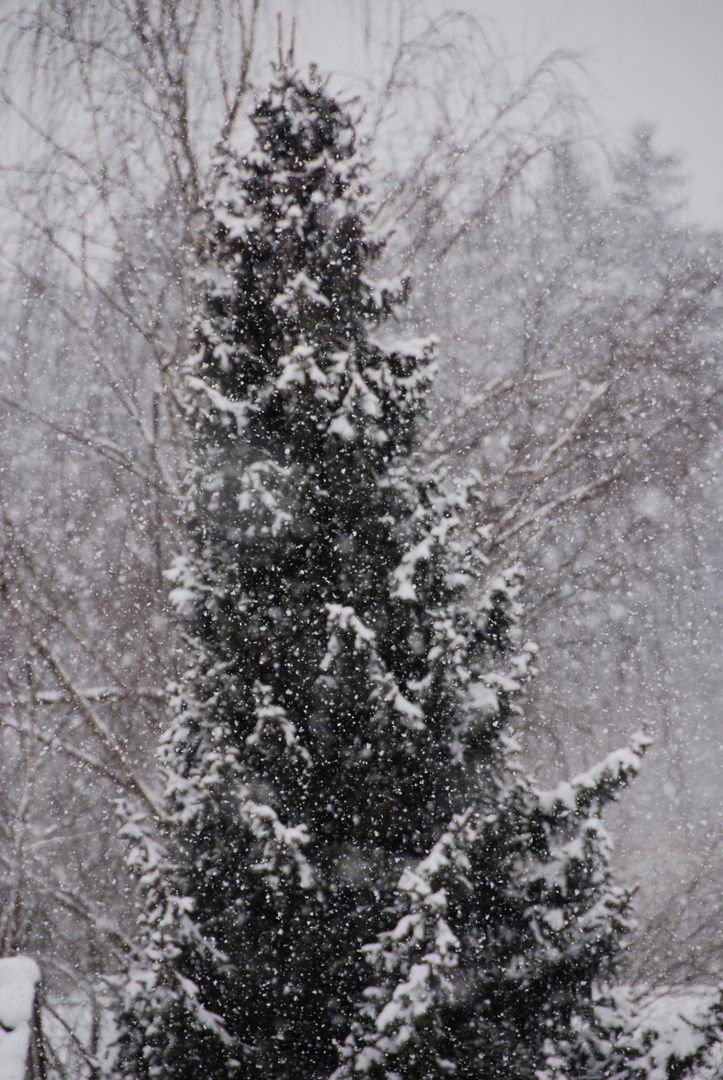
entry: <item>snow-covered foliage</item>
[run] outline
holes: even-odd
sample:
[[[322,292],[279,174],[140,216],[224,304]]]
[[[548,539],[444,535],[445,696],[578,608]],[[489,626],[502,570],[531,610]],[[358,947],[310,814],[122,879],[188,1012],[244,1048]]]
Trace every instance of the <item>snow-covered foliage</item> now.
[[[367,273],[383,242],[372,233],[365,167],[355,150],[353,121],[319,81],[282,68],[252,116],[257,139],[249,154],[219,153],[213,197],[203,209],[202,300],[188,373],[188,417],[194,447],[182,512],[191,543],[170,574],[188,635],[190,670],[171,690],[172,718],[159,746],[166,792],[157,823],[125,806],[122,825],[143,899],[144,939],[122,988],[115,1074],[135,1080],[346,1077],[549,1076],[639,1075],[648,1067],[616,1047],[628,1038],[628,1015],[615,1004],[615,966],[628,930],[629,894],[613,885],[601,812],[638,769],[646,737],[550,792],[520,771],[512,726],[536,650],[519,636],[521,567],[490,565],[478,475],[459,482],[441,467],[425,472],[411,457],[434,367],[431,342],[398,343],[384,335],[384,319],[403,298],[403,286],[375,284]]]
[[[719,1076],[723,1062],[719,1034],[720,989],[712,986],[693,986],[682,988],[665,988],[653,994],[640,988],[627,993],[634,1004],[630,1011],[635,1031],[640,1049],[640,1066],[650,1080],[662,1080],[672,1074],[680,1074],[693,1067],[697,1078]]]
[[[594,1077],[630,1076],[640,1080],[664,1080],[688,1075],[707,1080],[720,1074],[721,1057],[719,1014],[720,991],[715,987],[663,988],[652,994],[645,987],[621,985],[597,987],[590,1014],[579,1023],[571,1038],[549,1048],[545,1068],[539,1072],[540,1080],[566,1080],[572,1074]]]
[[[628,749],[612,755],[598,766],[551,791],[540,791],[529,778],[517,773],[514,766],[515,742],[501,738],[504,780],[497,786],[493,809],[480,792],[480,810],[456,817],[426,858],[403,873],[397,885],[396,925],[363,950],[382,981],[366,989],[362,1017],[342,1049],[346,1061],[338,1076],[360,1072],[386,1078],[398,1075],[434,1075],[437,1070],[476,1075],[511,1067],[523,1075],[533,1062],[539,1069],[546,1056],[576,1047],[584,1021],[595,1017],[595,1045],[599,1048],[603,1028],[620,1022],[613,1008],[605,1016],[596,1004],[603,980],[612,974],[615,958],[627,928],[628,894],[611,884],[607,864],[609,841],[598,816],[603,803],[637,771],[647,740],[639,735]]]

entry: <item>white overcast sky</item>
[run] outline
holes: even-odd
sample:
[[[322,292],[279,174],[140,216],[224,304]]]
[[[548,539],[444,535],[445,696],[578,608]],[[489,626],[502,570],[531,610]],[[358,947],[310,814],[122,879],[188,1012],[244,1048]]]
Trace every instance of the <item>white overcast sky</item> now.
[[[615,134],[622,134],[639,118],[656,123],[660,150],[677,150],[684,156],[690,177],[690,217],[723,227],[723,0],[470,0],[466,7],[497,22],[511,52],[528,54],[539,48],[567,47],[583,54],[590,77],[592,106],[604,125]]]
[[[453,7],[465,10],[489,22],[514,59],[528,59],[561,48],[581,54],[588,75],[584,88],[591,107],[610,138],[622,138],[638,120],[649,120],[657,126],[659,150],[680,152],[690,179],[690,219],[712,226],[723,226],[723,0],[459,0],[444,4],[439,0],[430,0],[429,8]],[[351,39],[344,26],[351,5],[320,0],[316,11],[321,17],[313,32],[321,66],[332,67],[354,60],[348,53]],[[361,9],[374,0],[353,0]],[[302,51],[308,54],[311,43],[308,36]],[[304,36],[302,16],[299,21],[300,36]]]

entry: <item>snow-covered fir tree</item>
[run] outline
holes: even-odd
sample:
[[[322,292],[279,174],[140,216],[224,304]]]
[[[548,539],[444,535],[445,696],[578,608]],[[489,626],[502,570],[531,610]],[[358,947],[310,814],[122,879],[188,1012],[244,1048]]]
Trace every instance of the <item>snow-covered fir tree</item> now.
[[[256,145],[245,157],[226,149],[218,158],[214,196],[205,207],[200,309],[188,378],[193,460],[183,509],[191,550],[173,566],[173,598],[186,624],[191,667],[172,693],[172,720],[160,744],[165,790],[158,823],[126,807],[124,829],[143,899],[143,943],[122,986],[115,1070],[120,1078],[304,1080],[360,1074],[376,1078],[591,1076],[645,1072],[634,1026],[609,987],[628,926],[629,896],[611,884],[601,809],[638,768],[645,739],[553,791],[542,791],[518,769],[512,724],[535,651],[518,637],[520,568],[494,569],[487,563],[481,479],[457,480],[414,459],[415,439],[434,370],[430,342],[394,342],[384,331],[385,318],[403,298],[404,286],[368,276],[383,241],[373,232],[365,166],[356,150],[353,120],[317,77],[282,68],[252,115]]]

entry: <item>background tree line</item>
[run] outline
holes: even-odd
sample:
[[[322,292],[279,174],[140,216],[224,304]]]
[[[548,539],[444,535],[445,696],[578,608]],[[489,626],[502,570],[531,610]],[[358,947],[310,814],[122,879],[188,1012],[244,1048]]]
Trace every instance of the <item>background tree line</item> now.
[[[714,730],[718,677],[713,648],[720,392],[720,238],[685,224],[677,163],[659,154],[650,133],[641,129],[624,152],[611,153],[592,135],[573,85],[573,59],[549,56],[515,83],[482,29],[463,16],[427,17],[423,6],[401,3],[392,22],[370,5],[359,38],[367,37],[364,128],[376,171],[378,227],[387,232],[388,275],[415,281],[399,332],[436,333],[443,365],[436,406],[422,452],[426,463],[445,456],[476,466],[482,478],[491,548],[501,567],[518,555],[528,568],[528,633],[539,638],[544,668],[527,714],[531,740],[545,776],[579,765],[648,718],[659,740],[621,824],[636,821],[622,854],[644,878],[637,906],[641,929],[630,975],[654,983],[715,978],[720,954],[713,845],[719,812],[706,745]],[[181,432],[180,375],[194,299],[187,270],[195,255],[198,202],[213,184],[213,147],[231,137],[243,145],[246,113],[277,46],[277,12],[260,1],[53,2],[6,8],[3,111],[8,139],[3,175],[2,507],[2,762],[0,950],[31,952],[42,960],[57,1028],[55,1069],[68,1075],[91,1061],[101,1037],[97,976],[115,970],[133,932],[133,899],[126,890],[113,803],[123,794],[154,803],[152,755],[162,719],[163,687],[180,654],[167,611],[165,571],[183,543],[175,505],[187,455]]]

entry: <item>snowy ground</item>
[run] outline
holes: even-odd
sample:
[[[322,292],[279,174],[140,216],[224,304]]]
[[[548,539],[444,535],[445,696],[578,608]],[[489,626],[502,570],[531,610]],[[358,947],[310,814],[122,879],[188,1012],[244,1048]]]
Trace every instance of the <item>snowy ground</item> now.
[[[0,959],[0,1080],[25,1080],[25,1071],[31,1032],[31,1024],[36,988],[40,978],[40,971],[35,961],[27,957],[17,956]]]

